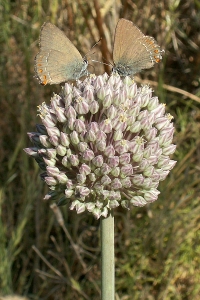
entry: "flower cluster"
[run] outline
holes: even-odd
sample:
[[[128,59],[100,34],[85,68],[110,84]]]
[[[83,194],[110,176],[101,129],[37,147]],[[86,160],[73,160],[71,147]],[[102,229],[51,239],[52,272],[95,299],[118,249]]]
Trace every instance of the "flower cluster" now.
[[[138,87],[129,77],[121,78],[118,74],[106,75],[98,76],[92,75],[83,81],[78,81],[76,86],[66,83],[62,90],[60,95],[54,95],[49,106],[44,103],[39,107],[39,114],[43,124],[37,126],[37,132],[29,133],[28,134],[35,147],[25,149],[26,153],[34,157],[40,167],[45,172],[41,174],[42,179],[46,182],[50,190],[44,199],[58,199],[58,205],[63,205],[70,202],[70,209],[76,209],[77,214],[87,210],[97,218],[108,215],[109,211],[120,205],[128,209],[132,206],[142,206],[156,200],[159,193],[157,189],[160,181],[164,180],[177,161],[170,160],[169,154],[174,153],[176,146],[172,144],[174,129],[171,115],[165,113],[165,104],[159,104],[158,98],[152,96],[152,90],[147,86]]]

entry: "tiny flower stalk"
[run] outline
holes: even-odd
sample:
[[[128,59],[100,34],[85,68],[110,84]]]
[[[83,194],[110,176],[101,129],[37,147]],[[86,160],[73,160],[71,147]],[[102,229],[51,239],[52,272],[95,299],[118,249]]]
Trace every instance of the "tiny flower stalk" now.
[[[128,77],[121,78],[117,73],[110,76],[106,74],[99,76],[92,75],[83,81],[77,81],[76,87],[66,82],[59,95],[54,94],[49,105],[44,103],[38,107],[39,115],[43,124],[36,125],[37,132],[27,133],[34,146],[24,149],[26,153],[34,158],[43,172],[40,177],[49,187],[49,191],[44,200],[56,200],[59,206],[69,203],[71,210],[75,209],[79,213],[87,211],[93,214],[97,219],[110,218],[114,209],[120,206],[126,209],[136,206],[143,206],[157,200],[159,193],[159,182],[164,180],[177,162],[170,159],[170,155],[174,153],[176,146],[172,143],[174,131],[171,114],[165,114],[165,105],[159,103],[158,97],[152,96],[152,89],[147,85],[139,87]]]

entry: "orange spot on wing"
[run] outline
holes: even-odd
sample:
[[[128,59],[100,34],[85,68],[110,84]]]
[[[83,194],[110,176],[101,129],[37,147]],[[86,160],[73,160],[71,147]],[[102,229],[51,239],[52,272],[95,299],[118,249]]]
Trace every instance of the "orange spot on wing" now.
[[[158,63],[161,61],[160,58],[158,58],[154,56],[155,62]]]
[[[153,45],[154,43],[152,40],[148,39],[146,39],[146,41],[149,45]]]
[[[43,75],[43,78],[42,85],[46,85],[48,82],[46,75]]]

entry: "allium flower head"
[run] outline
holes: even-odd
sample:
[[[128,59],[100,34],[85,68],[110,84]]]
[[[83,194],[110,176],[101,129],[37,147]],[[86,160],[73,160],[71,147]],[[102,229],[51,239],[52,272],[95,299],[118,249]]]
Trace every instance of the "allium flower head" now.
[[[164,180],[177,161],[170,160],[169,155],[174,153],[176,146],[172,144],[174,129],[171,115],[165,113],[165,104],[159,104],[158,98],[152,96],[152,90],[147,86],[138,87],[128,76],[122,79],[116,73],[109,76],[105,74],[101,76],[91,76],[82,81],[77,81],[77,86],[66,83],[60,95],[54,95],[49,106],[44,103],[38,109],[43,125],[37,125],[37,132],[28,134],[35,147],[25,149],[26,153],[34,157],[40,167],[45,172],[41,174],[42,179],[46,182],[50,190],[44,199],[58,200],[58,205],[63,205],[70,202],[70,209],[76,209],[77,214],[87,210],[97,218],[108,215],[109,211],[120,205],[128,209],[132,206],[143,206],[148,203],[156,201],[159,193],[157,189],[160,181]]]

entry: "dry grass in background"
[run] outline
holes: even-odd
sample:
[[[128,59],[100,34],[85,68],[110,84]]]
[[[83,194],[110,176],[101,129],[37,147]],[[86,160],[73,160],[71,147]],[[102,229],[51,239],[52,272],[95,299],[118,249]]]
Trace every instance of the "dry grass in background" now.
[[[161,101],[167,103],[168,110],[173,116],[177,131],[175,135],[177,150],[174,157],[178,162],[171,174],[160,186],[161,194],[158,201],[143,208],[136,208],[128,213],[122,210],[116,212],[115,238],[116,244],[116,299],[125,300],[170,300],[198,300],[200,292],[200,232],[199,228],[200,198],[200,143],[199,126],[200,118],[199,102],[200,54],[199,50],[200,38],[200,6],[198,1],[160,1],[104,0],[100,1],[70,0],[40,1],[20,0],[16,1],[2,0],[0,4],[0,126],[0,215],[0,294],[7,295],[15,293],[26,296],[30,299],[48,299],[63,300],[100,299],[100,275],[99,264],[100,256],[98,222],[86,214],[77,215],[73,212],[68,213],[68,207],[63,207],[61,211],[64,223],[56,219],[57,212],[52,204],[42,201],[46,188],[40,180],[38,166],[21,150],[29,144],[26,132],[33,131],[38,119],[36,115],[36,106],[44,101],[49,101],[53,92],[59,92],[60,86],[40,86],[34,78],[34,57],[38,51],[38,38],[41,25],[46,21],[52,22],[65,32],[84,56],[101,37],[101,42],[88,54],[88,58],[112,62],[112,50],[115,25],[121,16],[134,22],[144,33],[155,37],[161,47],[165,49],[165,55],[162,63],[137,75],[136,82],[150,81]],[[110,68],[101,64],[93,63],[94,68],[90,66],[90,71],[100,75],[105,71],[109,72]]]

